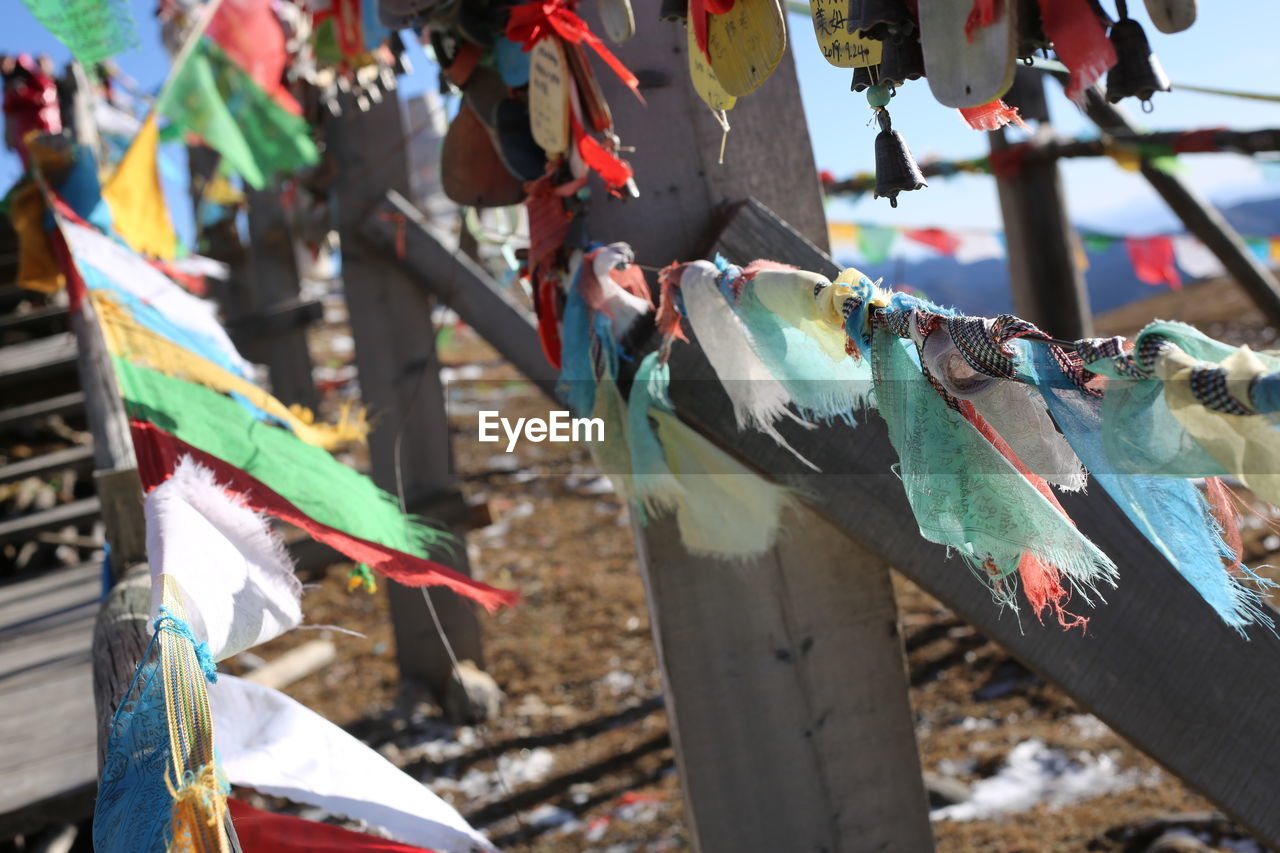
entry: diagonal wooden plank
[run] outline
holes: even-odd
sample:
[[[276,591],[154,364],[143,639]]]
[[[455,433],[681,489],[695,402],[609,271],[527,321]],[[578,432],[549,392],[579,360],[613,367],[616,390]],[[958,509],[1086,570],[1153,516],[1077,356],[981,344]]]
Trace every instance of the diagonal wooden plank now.
[[[728,399],[698,347],[680,345],[673,354],[671,395],[682,418],[754,469],[794,487],[824,518],[928,591],[1032,669],[1061,688],[1123,736],[1240,821],[1267,843],[1280,847],[1280,737],[1273,722],[1280,717],[1280,638],[1257,629],[1247,641],[1225,626],[1174,569],[1129,523],[1099,488],[1086,497],[1063,495],[1062,502],[1084,532],[1119,563],[1122,582],[1091,615],[1088,635],[1070,634],[1001,612],[960,561],[920,537],[901,485],[889,468],[896,459],[881,420],[871,414],[855,429],[782,430],[802,454],[822,461],[824,473],[814,474],[764,435],[737,431]],[[838,270],[828,256],[798,236],[766,208],[754,201],[732,207],[711,250],[738,262],[763,256],[832,275]]]
[[[680,346],[673,352],[671,396],[681,417],[756,469],[796,488],[816,510],[940,600],[1035,671],[1056,684],[1135,745],[1235,817],[1271,846],[1280,845],[1280,742],[1274,721],[1280,717],[1280,637],[1256,628],[1247,641],[1226,626],[1166,560],[1129,523],[1099,487],[1087,496],[1062,495],[1061,502],[1082,530],[1119,564],[1121,581],[1094,612],[1086,637],[1002,613],[959,560],[947,559],[944,549],[921,539],[900,483],[889,468],[897,459],[879,416],[869,416],[855,429],[824,427],[810,431],[781,428],[800,453],[821,461],[825,473],[813,474],[765,435],[737,432],[731,405],[698,347]],[[742,205],[713,248],[734,260],[754,254],[828,273],[836,269],[828,257],[790,236],[786,225],[757,203]]]
[[[536,336],[532,320],[517,303],[504,293],[484,270],[468,257],[445,246],[431,230],[424,215],[394,190],[390,190],[377,213],[365,217],[361,234],[389,258],[396,258],[417,286],[422,287],[455,311],[509,361],[545,392],[553,396],[558,374],[546,360]],[[404,257],[397,252],[398,238],[403,235]]]

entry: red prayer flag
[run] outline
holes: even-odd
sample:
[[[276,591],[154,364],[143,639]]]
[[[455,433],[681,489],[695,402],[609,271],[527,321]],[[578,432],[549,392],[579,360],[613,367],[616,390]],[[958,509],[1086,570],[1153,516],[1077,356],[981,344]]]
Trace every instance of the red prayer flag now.
[[[262,811],[234,798],[227,798],[234,829],[242,848],[249,853],[432,853],[432,851],[353,831],[334,825],[306,820],[298,817]]]
[[[959,238],[948,232],[935,228],[928,229],[908,230],[903,232],[906,237],[917,242],[930,247],[943,254],[952,255],[960,244]]]
[[[283,77],[287,61],[285,34],[272,9],[270,0],[223,0],[204,33],[210,38],[269,95],[283,108],[296,115],[302,114],[300,106],[284,86]]]
[[[1181,286],[1181,278],[1176,266],[1173,242],[1170,236],[1153,236],[1151,237],[1129,237],[1125,239],[1126,249],[1135,272],[1140,281],[1150,285],[1167,284],[1172,290],[1179,290]]]

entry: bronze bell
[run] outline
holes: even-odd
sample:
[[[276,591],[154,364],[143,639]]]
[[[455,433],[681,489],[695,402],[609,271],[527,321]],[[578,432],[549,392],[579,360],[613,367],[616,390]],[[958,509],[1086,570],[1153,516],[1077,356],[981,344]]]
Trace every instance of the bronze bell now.
[[[928,186],[920,169],[901,135],[892,129],[890,116],[887,110],[882,109],[876,114],[881,128],[875,142],[876,179],[873,198],[887,197],[892,207],[897,207],[897,196],[899,192],[917,190]]]
[[[914,33],[898,41],[887,41],[883,43],[882,57],[879,69],[879,81],[894,87],[901,86],[905,81],[919,79],[925,76],[924,56],[918,34]]]
[[[687,0],[661,0],[659,12],[659,19],[664,22],[683,21],[687,19],[688,9],[688,4]]]
[[[861,32],[863,37],[882,41],[899,40],[911,34],[915,28],[915,22],[904,0],[851,0],[847,28],[847,33]]]
[[[870,66],[855,68],[851,85],[851,91],[856,92],[862,92],[872,86],[876,85],[879,81],[878,67],[874,68]]]
[[[1132,19],[1125,18],[1116,22],[1111,28],[1110,39],[1117,55],[1117,63],[1109,70],[1106,83],[1108,100],[1113,103],[1130,96],[1136,97],[1143,102],[1143,109],[1147,110],[1151,98],[1155,92],[1171,90],[1171,85],[1158,60],[1152,52],[1141,25]]]

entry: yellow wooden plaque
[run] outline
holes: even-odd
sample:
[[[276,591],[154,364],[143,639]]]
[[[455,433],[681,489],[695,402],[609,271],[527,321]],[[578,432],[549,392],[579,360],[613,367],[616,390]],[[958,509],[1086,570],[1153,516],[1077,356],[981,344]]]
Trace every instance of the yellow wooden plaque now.
[[[784,13],[778,0],[736,0],[732,9],[725,14],[708,16],[708,49],[711,67],[726,92],[737,98],[756,90],[770,75],[786,52],[786,29]]]
[[[693,28],[691,24],[686,27],[687,33],[687,47],[692,85],[697,93],[711,110],[726,111],[732,109],[738,99],[724,90],[705,57],[698,48]]]
[[[554,37],[545,37],[537,42],[530,54],[529,107],[532,136],[542,149],[552,158],[568,151],[570,140],[569,71],[562,44]]]
[[[848,15],[849,5],[848,0],[810,0],[810,10],[816,38],[824,57],[834,66],[844,68],[857,68],[880,65],[883,45],[879,40],[861,38],[857,31],[851,31]]]

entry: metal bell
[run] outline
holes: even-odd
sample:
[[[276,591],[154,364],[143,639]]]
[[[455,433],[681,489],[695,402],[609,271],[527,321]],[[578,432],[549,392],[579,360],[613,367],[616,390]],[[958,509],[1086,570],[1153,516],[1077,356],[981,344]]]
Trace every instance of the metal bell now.
[[[855,68],[851,85],[851,91],[856,92],[862,92],[875,85],[879,82],[878,67],[874,68],[869,66]]]
[[[851,34],[859,31],[863,37],[883,41],[899,40],[911,34],[915,28],[914,20],[908,7],[904,0],[851,0],[849,16],[847,20],[847,32]]]
[[[687,0],[661,0],[659,11],[659,20],[666,22],[683,21],[687,19],[688,13],[688,4]]]
[[[905,81],[919,79],[925,76],[924,56],[918,34],[913,33],[899,41],[887,41],[883,43],[882,57],[879,69],[879,82],[895,87],[901,86]]]
[[[1171,85],[1158,60],[1152,52],[1141,25],[1134,20],[1125,18],[1115,23],[1110,30],[1110,39],[1117,55],[1117,63],[1109,70],[1106,83],[1108,100],[1113,103],[1130,96],[1136,97],[1143,102],[1143,107],[1146,111],[1154,92],[1171,91]]]
[[[917,190],[928,186],[920,169],[901,135],[892,129],[891,120],[887,110],[881,109],[876,113],[881,129],[875,140],[876,180],[873,198],[888,198],[892,207],[897,207],[897,196],[900,192]]]

